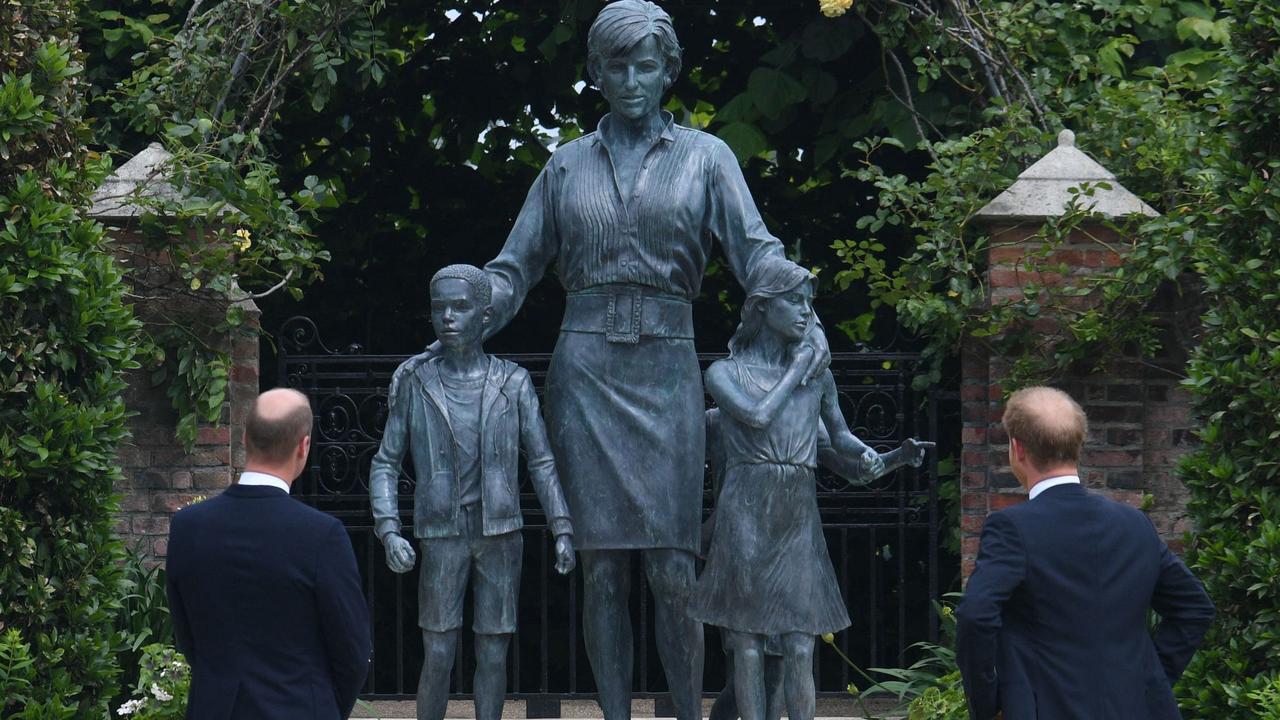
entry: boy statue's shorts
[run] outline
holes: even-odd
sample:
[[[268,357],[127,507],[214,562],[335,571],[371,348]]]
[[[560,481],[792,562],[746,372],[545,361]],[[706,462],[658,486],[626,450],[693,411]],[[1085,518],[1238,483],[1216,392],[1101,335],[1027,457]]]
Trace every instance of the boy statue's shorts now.
[[[463,624],[463,604],[469,576],[473,579],[474,615],[472,629],[476,634],[515,634],[517,621],[517,597],[522,564],[523,538],[519,530],[489,537],[483,536],[481,509],[478,503],[465,506],[458,512],[462,533],[459,537],[419,539],[422,565],[419,577],[419,626],[425,631],[446,632],[460,629]]]

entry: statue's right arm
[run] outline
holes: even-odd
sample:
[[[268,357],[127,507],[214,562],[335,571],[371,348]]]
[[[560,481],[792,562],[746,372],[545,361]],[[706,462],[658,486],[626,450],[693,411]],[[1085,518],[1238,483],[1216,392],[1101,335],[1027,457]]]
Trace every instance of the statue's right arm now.
[[[490,337],[506,326],[518,312],[530,288],[539,282],[557,253],[559,238],[555,220],[555,170],[556,160],[553,155],[534,182],[499,255],[483,267],[492,284],[493,320],[486,330],[486,338]]]
[[[371,505],[376,536],[382,541],[388,533],[399,533],[401,527],[398,508],[398,482],[401,466],[409,440],[410,395],[413,382],[407,376],[397,383],[393,380],[391,394],[388,399],[388,416],[380,446],[372,461],[369,475]]]

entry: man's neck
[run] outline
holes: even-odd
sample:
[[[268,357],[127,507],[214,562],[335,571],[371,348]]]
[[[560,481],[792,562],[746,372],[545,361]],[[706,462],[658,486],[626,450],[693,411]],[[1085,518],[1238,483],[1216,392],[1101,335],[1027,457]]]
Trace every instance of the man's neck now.
[[[290,477],[291,473],[288,467],[279,466],[257,463],[248,460],[242,472],[254,472],[273,476],[280,479],[291,487],[294,478]]]
[[[1079,476],[1078,467],[1075,465],[1066,465],[1056,466],[1043,470],[1036,470],[1034,474],[1028,477],[1028,482],[1024,485],[1029,492],[1040,483],[1046,480],[1066,476]]]

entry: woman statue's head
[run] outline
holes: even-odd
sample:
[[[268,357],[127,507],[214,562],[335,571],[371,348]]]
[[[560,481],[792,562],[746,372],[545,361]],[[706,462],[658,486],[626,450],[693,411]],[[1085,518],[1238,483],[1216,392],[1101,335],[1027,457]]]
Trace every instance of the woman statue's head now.
[[[588,73],[593,83],[605,96],[614,112],[629,115],[656,110],[662,95],[673,83],[680,71],[682,53],[669,15],[657,5],[646,0],[618,0],[605,6],[597,16],[588,33]]]
[[[804,337],[813,323],[812,300],[814,275],[791,261],[759,262],[748,278],[749,294],[743,306],[740,323],[729,343],[730,357],[735,356],[751,344],[766,327],[789,344]]]

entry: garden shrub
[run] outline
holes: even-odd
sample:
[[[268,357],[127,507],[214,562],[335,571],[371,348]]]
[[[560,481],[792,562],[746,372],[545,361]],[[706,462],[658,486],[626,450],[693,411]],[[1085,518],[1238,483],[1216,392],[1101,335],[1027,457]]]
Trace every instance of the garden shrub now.
[[[104,246],[101,226],[82,217],[89,195],[107,168],[84,149],[83,87],[76,45],[74,4],[55,0],[37,0],[0,6],[0,161],[0,412],[0,626],[4,631],[3,653],[10,661],[0,712],[4,717],[100,717],[117,684],[115,621],[119,607],[121,544],[113,535],[117,449],[126,435],[123,370],[133,368],[135,321],[125,302],[125,288],[115,261]]]
[[[1280,9],[1270,2],[1238,1],[1224,3],[1234,23],[1232,45],[1225,55],[1221,80],[1207,107],[1216,121],[1211,133],[1223,135],[1231,152],[1214,157],[1221,190],[1196,230],[1213,240],[1202,244],[1195,263],[1205,285],[1209,309],[1204,318],[1204,334],[1189,363],[1187,382],[1203,422],[1200,447],[1182,465],[1182,475],[1191,494],[1189,509],[1197,528],[1185,556],[1218,607],[1217,620],[1180,684],[1180,702],[1187,718],[1262,718],[1264,695],[1280,659],[1280,382],[1280,186],[1277,173],[1280,155],[1280,107],[1275,89],[1280,86]]]

